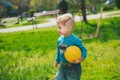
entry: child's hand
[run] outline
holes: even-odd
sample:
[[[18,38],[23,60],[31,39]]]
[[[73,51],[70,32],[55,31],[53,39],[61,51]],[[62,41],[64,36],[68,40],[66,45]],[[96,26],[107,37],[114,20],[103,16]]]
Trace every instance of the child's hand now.
[[[55,62],[54,65],[56,68],[58,65],[58,63]]]
[[[73,62],[76,64],[78,64],[83,61],[83,58],[79,58],[79,59]]]

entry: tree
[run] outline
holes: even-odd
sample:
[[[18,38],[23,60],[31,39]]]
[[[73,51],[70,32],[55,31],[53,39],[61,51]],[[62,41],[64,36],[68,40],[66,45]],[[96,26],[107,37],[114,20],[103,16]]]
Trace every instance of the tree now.
[[[79,9],[82,13],[83,20],[86,24],[87,23],[86,10],[86,0],[67,0],[69,7],[69,11],[71,11],[74,15],[74,11],[75,13],[76,11],[79,12]]]
[[[88,24],[86,14],[86,9],[85,0],[81,0],[81,8],[83,19],[83,20],[86,24],[87,22]]]
[[[40,11],[49,10],[56,9],[56,5],[57,5],[59,1],[57,0],[52,0],[54,1],[48,0],[31,0],[30,6],[32,10],[33,9],[36,11]]]
[[[59,4],[59,8],[62,13],[62,14],[67,13],[68,9],[68,4],[65,0],[61,0]]]
[[[3,4],[3,0],[0,0],[0,18],[5,17],[8,13],[7,14],[7,9],[5,5]]]
[[[120,0],[115,0],[117,8],[120,9]]]
[[[28,10],[29,9],[29,5],[31,0],[7,0],[18,7],[19,14],[20,13],[21,13]]]
[[[1,0],[0,1],[0,15],[4,10],[4,8],[2,7],[4,7]]]
[[[106,0],[88,0],[87,2],[89,3],[86,5],[90,5],[90,8],[89,8],[92,13],[97,13],[100,9],[101,5],[102,7],[103,5]]]

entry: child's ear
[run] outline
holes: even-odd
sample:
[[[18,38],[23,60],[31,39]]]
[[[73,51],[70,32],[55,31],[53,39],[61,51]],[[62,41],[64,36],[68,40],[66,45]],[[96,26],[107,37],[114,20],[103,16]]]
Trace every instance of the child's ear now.
[[[72,29],[72,27],[70,25],[68,28],[68,31],[71,31]]]

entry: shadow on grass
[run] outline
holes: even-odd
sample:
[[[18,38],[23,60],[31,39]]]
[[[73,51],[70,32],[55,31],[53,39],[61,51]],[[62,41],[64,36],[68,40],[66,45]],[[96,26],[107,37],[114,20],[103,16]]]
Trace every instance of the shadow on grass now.
[[[87,24],[83,25],[84,28],[82,32],[84,33],[82,33],[84,38],[85,37],[87,36],[88,38],[84,39],[82,39],[86,42],[98,41],[105,42],[109,40],[119,40],[120,38],[120,31],[119,33],[120,29],[120,23],[119,25],[120,18],[118,17],[114,18],[111,18],[103,19],[100,27],[99,37],[97,38],[95,37],[97,25],[95,22],[94,20],[94,22],[90,22]],[[90,36],[94,36],[91,38],[89,38]]]

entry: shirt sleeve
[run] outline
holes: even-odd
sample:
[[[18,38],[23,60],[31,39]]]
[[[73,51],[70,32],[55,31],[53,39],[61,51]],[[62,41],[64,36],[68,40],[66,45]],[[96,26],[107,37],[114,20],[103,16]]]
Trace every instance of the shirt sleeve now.
[[[58,64],[60,61],[60,51],[58,45],[58,41],[57,44],[57,48],[56,55],[56,59],[55,59]]]
[[[83,44],[81,39],[77,38],[76,43],[76,44],[80,49],[82,53],[82,57],[84,60],[87,56],[87,50],[85,46]]]

